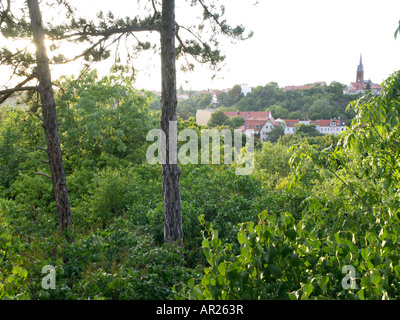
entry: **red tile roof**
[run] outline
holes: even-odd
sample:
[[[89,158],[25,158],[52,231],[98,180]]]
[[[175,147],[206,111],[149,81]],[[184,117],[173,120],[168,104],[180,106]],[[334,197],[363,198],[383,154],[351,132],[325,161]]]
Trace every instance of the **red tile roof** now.
[[[330,119],[328,120],[321,120],[313,121],[313,123],[321,127],[328,127],[330,126],[331,122],[336,122],[336,126],[345,126],[345,122],[337,119]],[[311,125],[311,120],[310,123]]]
[[[299,123],[299,120],[297,119],[285,119],[284,122],[285,122],[287,127],[293,127]]]
[[[312,83],[311,85],[307,85],[293,86],[285,86],[284,88],[284,92],[288,91],[303,90],[312,88],[314,86]]]
[[[361,90],[365,91],[367,88],[367,83],[363,82],[351,82],[352,91],[353,90]],[[373,89],[379,89],[381,88],[379,84],[371,83],[370,84],[370,88]]]
[[[249,130],[253,129],[254,131],[258,131],[263,127],[266,122],[266,120],[247,120],[245,123],[245,130]],[[255,127],[258,126],[257,128]]]
[[[245,119],[253,119],[257,118],[268,119],[270,116],[271,118],[270,112],[256,111],[224,111],[225,115],[229,117],[235,116],[239,116]]]
[[[226,112],[228,111],[224,112],[226,116],[230,117],[235,116],[239,116],[245,119],[245,126],[244,130],[250,130],[252,129],[257,131],[258,130],[262,128],[268,120],[271,121],[272,124],[276,125],[280,125],[280,122],[276,121],[272,116],[271,112],[256,111],[252,111],[240,112],[241,111],[233,112]],[[260,126],[259,127],[259,128],[255,128],[256,125]]]
[[[313,120],[315,121],[310,120],[309,123],[309,124],[313,124],[317,126],[324,127],[329,127],[331,123],[332,122],[336,122],[336,126],[341,126],[339,125],[345,126],[345,121],[340,120],[336,119],[323,119],[319,120]],[[287,127],[293,127],[299,123],[300,123],[298,119],[285,119],[284,122],[285,122]]]

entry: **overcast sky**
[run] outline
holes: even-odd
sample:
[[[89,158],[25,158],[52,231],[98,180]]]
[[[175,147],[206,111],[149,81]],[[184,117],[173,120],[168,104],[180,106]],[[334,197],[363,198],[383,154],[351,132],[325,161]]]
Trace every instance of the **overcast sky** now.
[[[228,41],[221,43],[221,48],[226,57],[225,65],[214,80],[210,80],[213,74],[206,66],[197,66],[195,72],[182,74],[180,71],[177,76],[178,86],[182,85],[184,89],[221,89],[230,88],[236,84],[247,84],[251,86],[263,86],[270,82],[277,82],[280,87],[324,81],[328,84],[335,80],[345,84],[355,81],[357,66],[362,53],[364,68],[364,78],[369,79],[375,83],[381,83],[393,72],[400,69],[400,37],[394,40],[394,32],[400,21],[400,0],[394,0],[269,0],[213,0],[217,3],[223,3],[226,8],[226,18],[232,25],[241,24],[255,33],[252,39],[232,45]],[[138,58],[135,62],[135,67],[138,71],[136,87],[151,90],[160,90],[161,85],[160,72],[160,59],[157,53],[149,56]],[[97,11],[111,9],[125,16],[138,13],[132,7],[137,1],[115,0],[86,0],[76,2],[78,7],[85,6],[88,14],[94,16]],[[192,16],[180,8],[184,0],[177,0],[177,22],[194,20]],[[67,66],[62,72],[72,71],[72,66]],[[49,19],[43,11],[44,20]]]
[[[345,84],[355,80],[357,66],[362,53],[364,68],[364,78],[379,84],[393,72],[400,69],[400,37],[394,40],[394,32],[400,21],[400,1],[396,0],[373,1],[369,0],[305,0],[301,1],[291,0],[260,0],[257,6],[240,6],[240,1],[229,1],[232,5],[227,6],[227,14],[231,13],[232,17],[254,31],[254,38],[229,49],[227,53],[227,70],[225,80],[216,82],[216,86],[225,86],[231,84],[245,82],[252,86],[263,85],[271,81],[278,82],[279,86],[301,84],[319,81],[338,81]]]
[[[286,85],[298,85],[320,81],[324,81],[328,84],[335,80],[347,84],[355,80],[357,67],[361,53],[364,66],[364,78],[380,84],[392,73],[400,69],[400,35],[396,41],[393,34],[400,21],[400,0],[383,0],[379,1],[365,0],[259,0],[257,5],[252,5],[257,1],[245,0],[229,0],[224,2],[226,9],[226,17],[232,24],[241,23],[249,30],[255,31],[252,39],[232,45],[228,43],[221,46],[227,57],[225,67],[212,82],[211,78],[212,74],[206,67],[198,67],[193,74],[178,74],[178,83],[187,89],[226,88],[245,83],[251,86],[263,86],[272,81],[282,87]],[[151,89],[159,88],[159,71],[145,68],[149,66],[144,64],[144,69],[138,76],[137,85]],[[184,14],[178,11],[177,19]]]

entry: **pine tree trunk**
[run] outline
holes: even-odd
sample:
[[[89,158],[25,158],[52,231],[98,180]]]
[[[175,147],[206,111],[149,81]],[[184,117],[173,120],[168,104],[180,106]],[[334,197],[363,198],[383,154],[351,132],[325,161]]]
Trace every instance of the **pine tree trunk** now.
[[[182,220],[182,215],[180,194],[179,177],[181,171],[174,156],[170,160],[170,155],[177,154],[177,138],[170,126],[170,121],[177,121],[176,111],[177,105],[176,82],[176,71],[175,62],[176,58],[175,47],[175,0],[162,0],[162,7],[161,46],[162,92],[162,101],[161,128],[166,136],[166,163],[162,165],[163,201],[164,199],[164,241],[168,243],[176,243],[181,246],[183,241]]]
[[[56,110],[56,106],[53,93],[49,64],[44,41],[44,32],[42,24],[42,17],[39,6],[38,0],[28,0],[28,4],[33,34],[33,40],[36,46],[37,74],[39,82],[39,89],[42,105],[43,123],[47,144],[47,150],[56,205],[59,225],[62,231],[66,230],[72,223],[68,192],[62,157],[62,153],[58,131],[58,127]]]

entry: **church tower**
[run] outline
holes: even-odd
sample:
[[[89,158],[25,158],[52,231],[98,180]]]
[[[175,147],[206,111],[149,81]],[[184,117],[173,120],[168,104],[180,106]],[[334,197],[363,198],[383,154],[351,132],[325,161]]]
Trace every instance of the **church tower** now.
[[[357,84],[359,82],[363,83],[364,81],[364,70],[362,62],[362,57],[360,54],[360,62],[357,69],[357,75],[356,80]]]

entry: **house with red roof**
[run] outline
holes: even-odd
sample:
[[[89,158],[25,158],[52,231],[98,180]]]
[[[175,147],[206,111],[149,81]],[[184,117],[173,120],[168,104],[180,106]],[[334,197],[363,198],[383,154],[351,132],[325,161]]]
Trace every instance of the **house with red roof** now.
[[[237,129],[241,131],[245,134],[249,136],[257,137],[262,141],[267,141],[267,135],[275,126],[280,125],[280,119],[275,120],[272,116],[271,112],[254,111],[250,111],[242,112],[238,111],[236,112],[224,112],[226,116],[230,117],[234,116],[238,116],[242,117],[245,121],[244,125]]]
[[[296,125],[302,123],[306,125],[314,124],[316,126],[316,130],[323,134],[332,134],[336,135],[346,130],[346,125],[345,121],[338,119],[305,120],[293,119],[276,119],[273,117],[271,112],[255,111],[224,111],[224,114],[228,117],[239,116],[244,119],[244,125],[236,129],[237,130],[242,132],[248,136],[259,138],[263,142],[268,140],[267,137],[269,132],[275,127],[280,125],[284,127],[284,134],[294,134],[296,131]],[[197,110],[196,117],[196,122],[202,125],[206,125],[210,119],[211,115],[215,110]]]
[[[323,120],[325,119],[317,120],[301,120],[285,119],[284,122],[285,129],[284,134],[294,134],[296,131],[296,125],[300,123],[307,125],[315,124],[316,130],[322,134],[332,134],[336,135],[346,130],[346,125],[345,121],[338,119],[331,119]]]
[[[310,89],[315,86],[318,85],[323,86],[327,84],[324,82],[316,82],[312,84],[299,85],[295,85],[285,86],[283,90],[284,90],[284,92],[288,91],[305,90]]]
[[[318,131],[323,134],[332,134],[336,135],[346,130],[346,125],[345,121],[338,119],[331,119],[329,120],[324,120],[310,121],[310,124],[315,124]]]

